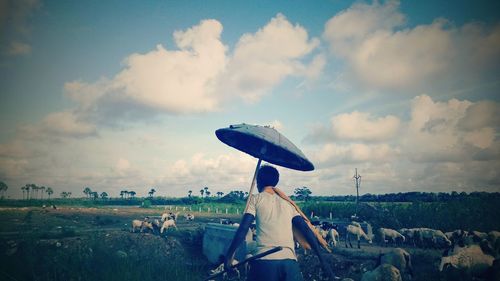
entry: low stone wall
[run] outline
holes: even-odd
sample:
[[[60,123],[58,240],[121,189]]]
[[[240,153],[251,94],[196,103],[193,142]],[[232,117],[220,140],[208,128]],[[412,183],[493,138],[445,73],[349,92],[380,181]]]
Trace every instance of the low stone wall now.
[[[209,223],[205,226],[205,230],[203,238],[203,253],[211,263],[216,264],[221,263],[220,257],[225,255],[236,232],[237,228],[236,226],[229,225],[225,225],[213,223]],[[245,242],[238,248],[236,252],[235,257],[238,261],[244,260],[249,248],[250,244],[253,243],[252,238],[251,232],[249,232],[246,237]]]

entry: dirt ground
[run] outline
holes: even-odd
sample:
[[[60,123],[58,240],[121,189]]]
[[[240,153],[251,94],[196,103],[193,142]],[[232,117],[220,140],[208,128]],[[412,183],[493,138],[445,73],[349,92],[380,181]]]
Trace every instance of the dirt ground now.
[[[0,280],[79,280],[169,280],[203,280],[215,266],[209,264],[201,252],[203,229],[207,222],[219,222],[221,218],[228,218],[238,222],[239,216],[235,215],[195,213],[195,221],[187,221],[180,215],[177,224],[178,230],[169,230],[163,237],[150,233],[130,233],[130,224],[132,219],[142,219],[147,216],[152,217],[160,216],[164,208],[152,208],[122,207],[94,208],[60,207],[56,209],[48,208],[0,208]],[[365,271],[373,269],[380,254],[391,249],[363,243],[361,249],[353,248],[345,248],[343,240],[330,254],[325,252],[324,257],[331,265],[339,279],[348,278],[359,280]],[[413,280],[441,280],[437,270],[441,251],[406,248],[411,253],[415,274]],[[320,266],[317,257],[310,253],[305,254],[299,249],[297,253],[304,280],[323,280]],[[118,277],[101,268],[99,264],[113,261],[110,269],[115,267],[127,277]],[[23,264],[21,274],[14,269],[16,259]],[[129,276],[140,271],[142,276]],[[38,263],[44,263],[45,267],[38,268]],[[29,255],[39,256],[40,260],[35,259]],[[139,266],[140,270],[134,270],[134,266]],[[48,272],[53,266],[52,273]]]

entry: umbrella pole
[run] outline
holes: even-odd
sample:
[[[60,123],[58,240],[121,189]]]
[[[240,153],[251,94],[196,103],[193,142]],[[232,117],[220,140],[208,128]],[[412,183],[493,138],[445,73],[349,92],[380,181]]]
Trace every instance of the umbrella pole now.
[[[253,178],[249,192],[248,198],[247,199],[246,206],[244,210],[243,214],[246,213],[252,194],[256,181],[257,174],[260,166],[261,164],[262,159],[259,159],[257,163]]]

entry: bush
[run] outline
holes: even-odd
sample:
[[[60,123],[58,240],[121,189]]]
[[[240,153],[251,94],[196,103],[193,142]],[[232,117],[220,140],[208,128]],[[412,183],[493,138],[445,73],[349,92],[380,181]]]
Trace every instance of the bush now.
[[[152,205],[151,201],[146,199],[146,200],[143,201],[141,205],[141,208],[151,208],[151,204]]]

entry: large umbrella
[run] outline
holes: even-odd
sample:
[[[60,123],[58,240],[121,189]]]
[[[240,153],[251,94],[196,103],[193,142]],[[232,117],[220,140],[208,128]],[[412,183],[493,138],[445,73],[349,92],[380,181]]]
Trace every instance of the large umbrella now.
[[[252,192],[255,185],[256,176],[262,160],[270,163],[289,168],[302,171],[310,171],[314,170],[314,166],[298,148],[289,140],[272,127],[268,126],[248,125],[248,124],[231,125],[227,128],[218,129],[215,133],[219,140],[232,147],[244,152],[257,158],[258,160],[251,186],[245,210],[247,209],[249,200],[252,195]]]

